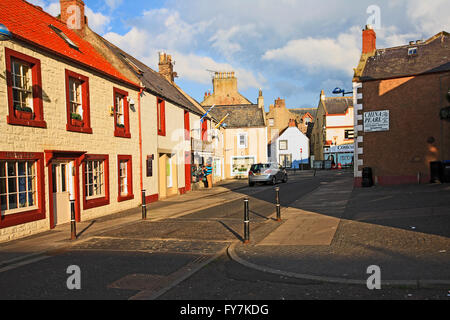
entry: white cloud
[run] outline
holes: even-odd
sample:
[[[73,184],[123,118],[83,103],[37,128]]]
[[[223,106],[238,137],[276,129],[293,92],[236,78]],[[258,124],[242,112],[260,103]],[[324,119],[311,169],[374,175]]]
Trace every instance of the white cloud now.
[[[105,0],[105,2],[110,9],[113,10],[115,9],[123,3],[123,0]]]
[[[91,29],[100,34],[103,34],[107,29],[110,23],[111,19],[109,16],[106,16],[99,12],[93,12],[93,10],[86,6],[85,9],[85,15],[87,16],[88,20],[88,24]]]
[[[407,3],[407,14],[413,21],[416,26],[416,30],[429,35],[434,35],[441,31],[450,31],[450,14],[449,16],[450,1],[446,0],[421,1],[417,0],[409,0]]]
[[[311,37],[289,41],[286,45],[280,48],[269,50],[263,55],[262,59],[270,61],[280,62],[284,64],[304,67],[309,73],[317,73],[329,69],[339,71],[351,76],[360,56],[361,52],[358,40],[360,36],[358,27],[352,27],[349,33],[342,33],[336,39],[328,38],[313,38]]]

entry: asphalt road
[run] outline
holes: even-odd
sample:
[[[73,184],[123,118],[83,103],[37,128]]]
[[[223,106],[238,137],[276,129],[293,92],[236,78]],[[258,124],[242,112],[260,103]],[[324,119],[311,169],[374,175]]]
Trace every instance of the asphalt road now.
[[[202,210],[182,217],[155,222],[141,221],[103,233],[64,250],[50,253],[35,262],[0,269],[0,300],[39,299],[77,300],[84,299],[118,300],[135,299],[182,300],[278,300],[325,299],[448,299],[441,289],[416,289],[394,288],[378,291],[372,291],[358,286],[329,284],[285,278],[248,269],[232,261],[227,255],[225,250],[230,243],[243,240],[243,202],[242,199]],[[257,186],[253,188],[244,188],[236,192],[248,195],[250,199],[251,230],[265,227],[276,209],[273,203],[275,195],[273,186]],[[337,173],[315,176],[293,176],[286,185],[280,183],[281,205],[286,206],[317,188],[323,183],[336,179]],[[80,271],[80,289],[70,290],[66,284],[72,274],[67,273],[68,266],[77,265]]]

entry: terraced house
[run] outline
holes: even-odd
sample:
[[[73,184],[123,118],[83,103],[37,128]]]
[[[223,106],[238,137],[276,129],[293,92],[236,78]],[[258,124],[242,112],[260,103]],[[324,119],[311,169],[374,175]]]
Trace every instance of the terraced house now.
[[[53,228],[70,220],[70,199],[75,202],[76,219],[80,221],[136,207],[140,204],[139,127],[140,84],[130,80],[116,69],[76,32],[58,19],[46,13],[40,8],[21,0],[0,1],[0,21],[10,32],[11,36],[3,38],[0,44],[0,128],[1,135],[0,144],[0,242]]]

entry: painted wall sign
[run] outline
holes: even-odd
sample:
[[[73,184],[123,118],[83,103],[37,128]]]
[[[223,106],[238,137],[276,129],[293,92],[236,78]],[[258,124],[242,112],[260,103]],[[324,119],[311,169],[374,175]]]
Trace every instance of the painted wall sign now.
[[[390,127],[390,123],[389,110],[385,110],[381,111],[377,111],[365,112],[364,115],[364,132],[372,132],[389,131]]]

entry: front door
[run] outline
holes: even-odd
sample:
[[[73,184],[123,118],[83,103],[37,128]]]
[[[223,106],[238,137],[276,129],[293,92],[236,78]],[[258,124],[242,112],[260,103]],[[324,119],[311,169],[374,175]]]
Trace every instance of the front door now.
[[[73,164],[70,162],[52,162],[53,198],[54,226],[64,224],[70,222],[71,216],[70,199],[72,192],[71,192],[73,184],[73,178],[71,173],[73,169]]]

